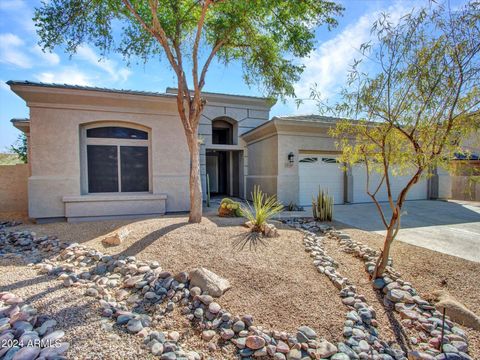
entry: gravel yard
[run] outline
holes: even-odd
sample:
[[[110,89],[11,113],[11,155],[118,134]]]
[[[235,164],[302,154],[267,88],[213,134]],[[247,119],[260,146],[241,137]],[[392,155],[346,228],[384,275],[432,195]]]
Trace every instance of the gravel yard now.
[[[163,269],[176,273],[202,266],[229,280],[232,286],[219,300],[220,305],[235,315],[252,314],[256,325],[264,328],[295,333],[299,326],[306,325],[315,330],[318,336],[334,343],[344,341],[342,333],[347,307],[343,304],[336,287],[312,265],[312,258],[304,251],[303,234],[277,222],[280,237],[264,239],[251,249],[248,243],[243,249],[239,248],[249,231],[241,225],[244,220],[236,218],[205,217],[201,224],[187,224],[187,217],[178,215],[154,219],[94,222],[73,224],[57,223],[36,225],[27,223],[8,230],[32,230],[38,235],[55,235],[62,241],[81,244],[107,254],[133,256],[142,261],[158,261]],[[36,307],[41,313],[53,316],[58,322],[57,328],[66,331],[65,340],[70,342],[69,359],[153,359],[152,354],[142,346],[142,340],[114,327],[111,331],[104,331],[105,320],[100,315],[98,300],[84,296],[84,288],[65,288],[52,276],[38,274],[19,259],[0,258],[0,291],[11,291]],[[480,265],[475,263],[396,241],[393,248],[394,267],[427,299],[433,290],[445,289],[476,313],[480,313],[479,297]],[[341,251],[331,238],[325,244],[325,250],[339,264],[338,271],[350,279],[376,311],[379,331],[385,341],[408,342],[408,338],[401,339],[399,317],[385,310],[371,286],[362,262],[358,259]],[[210,345],[200,339],[201,332],[192,328],[188,320],[176,310],[166,317],[159,330],[175,330],[180,332],[182,344],[188,349],[208,354]],[[378,248],[382,243],[382,236],[334,223],[335,227],[373,248]],[[101,241],[107,234],[128,228],[128,236],[119,246],[105,247]],[[472,359],[480,358],[480,335],[478,331],[468,330]],[[235,346],[229,345],[220,350],[209,354],[215,359],[234,359]]]
[[[51,315],[58,323],[56,328],[65,332],[64,340],[70,343],[68,354],[68,359],[151,359],[155,358],[148,351],[141,348],[141,339],[129,335],[121,331],[115,331],[108,333],[102,330],[102,319],[100,315],[98,301],[84,296],[84,290],[77,288],[65,288],[54,276],[40,275],[21,261],[22,260],[2,260],[0,264],[0,291],[10,291],[21,297],[28,303],[34,306],[40,314]]]
[[[163,269],[174,272],[190,270],[199,266],[205,267],[230,281],[233,287],[222,296],[220,303],[235,314],[252,314],[258,325],[279,330],[294,331],[301,325],[311,326],[320,336],[335,340],[341,338],[345,310],[338,295],[337,289],[317,273],[303,247],[301,234],[297,231],[284,226],[278,238],[267,239],[250,250],[248,245],[242,250],[233,245],[248,233],[246,228],[242,226],[242,219],[212,217],[204,219],[201,224],[187,224],[188,217],[178,216],[129,222],[110,221],[72,224],[62,223],[35,225],[33,229],[39,235],[57,235],[61,240],[81,243],[86,246],[111,254],[135,255],[138,259],[159,261]],[[105,247],[101,242],[103,235],[127,225],[130,232],[126,240],[121,245],[113,247]],[[24,224],[18,228],[32,228]]]

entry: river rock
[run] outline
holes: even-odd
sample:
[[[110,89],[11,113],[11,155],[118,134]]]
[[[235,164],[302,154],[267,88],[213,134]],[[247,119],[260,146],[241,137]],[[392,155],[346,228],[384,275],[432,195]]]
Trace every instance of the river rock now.
[[[266,342],[264,341],[266,340],[259,336],[251,335],[253,336],[248,336],[246,339],[246,346],[251,349],[253,350],[257,350],[264,347]]]
[[[135,333],[137,333],[143,329],[143,326],[141,321],[137,319],[130,319],[127,324],[127,328],[130,332]]]
[[[319,357],[320,358],[327,358],[333,355],[338,352],[338,350],[336,346],[325,340],[324,340],[319,343],[317,348],[315,352]]]

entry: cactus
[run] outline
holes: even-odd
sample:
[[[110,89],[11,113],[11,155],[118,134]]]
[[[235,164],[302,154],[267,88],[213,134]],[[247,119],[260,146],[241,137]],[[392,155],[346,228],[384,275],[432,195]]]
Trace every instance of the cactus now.
[[[327,192],[320,189],[318,195],[313,197],[312,202],[312,210],[314,219],[318,221],[332,221],[333,217],[333,202],[334,204],[333,196],[329,196]]]
[[[237,202],[229,198],[223,198],[221,201],[219,209],[219,215],[222,216],[231,216],[240,217],[242,216],[242,212],[240,208],[240,204]]]
[[[209,175],[207,172],[206,177],[207,193],[206,206],[209,207],[210,207],[210,186]]]

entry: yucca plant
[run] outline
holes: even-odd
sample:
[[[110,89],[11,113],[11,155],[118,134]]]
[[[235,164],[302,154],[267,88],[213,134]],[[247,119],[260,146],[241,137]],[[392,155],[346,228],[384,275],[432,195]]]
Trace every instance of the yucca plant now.
[[[247,202],[247,206],[242,206],[241,210],[243,214],[248,220],[252,224],[251,232],[262,232],[267,221],[279,213],[283,210],[283,205],[278,202],[275,195],[268,196],[264,193],[262,191],[259,186],[255,186],[252,195],[252,205]]]
[[[313,197],[312,202],[312,210],[314,219],[318,221],[332,221],[333,217],[333,213],[334,201],[333,196],[328,195],[326,191],[319,189],[318,195]]]

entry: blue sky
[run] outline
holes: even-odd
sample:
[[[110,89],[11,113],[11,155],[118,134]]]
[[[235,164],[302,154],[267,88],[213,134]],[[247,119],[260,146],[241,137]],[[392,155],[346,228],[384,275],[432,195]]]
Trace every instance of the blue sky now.
[[[99,62],[98,50],[88,44],[81,47],[76,55],[71,57],[57,48],[54,53],[43,53],[37,44],[38,39],[32,19],[34,9],[41,2],[36,0],[0,0],[0,152],[5,151],[15,140],[20,133],[10,123],[10,118],[29,117],[28,109],[24,101],[14,94],[4,82],[11,80],[24,80],[85,85],[123,89],[145,90],[164,92],[167,86],[175,86],[175,78],[166,63],[153,59],[146,64],[127,66],[119,55],[111,54],[105,59]],[[414,1],[406,0],[390,1],[360,0],[339,0],[346,9],[343,16],[339,18],[339,26],[331,31],[324,27],[318,28],[316,37],[317,45],[316,50],[307,58],[301,60],[306,68],[301,80],[295,85],[297,96],[301,98],[307,98],[313,83],[317,83],[319,89],[326,98],[334,98],[344,83],[347,71],[354,58],[359,56],[357,50],[361,44],[369,39],[369,31],[372,23],[382,11],[387,11],[398,17],[414,7],[427,4],[421,0]],[[226,69],[223,65],[213,64],[210,69],[204,91],[251,95],[263,95],[259,89],[249,88],[243,83],[241,69],[238,64],[232,63]],[[306,101],[298,108],[292,100],[285,103],[278,103],[273,107],[271,115],[315,113],[316,109],[312,101]]]

